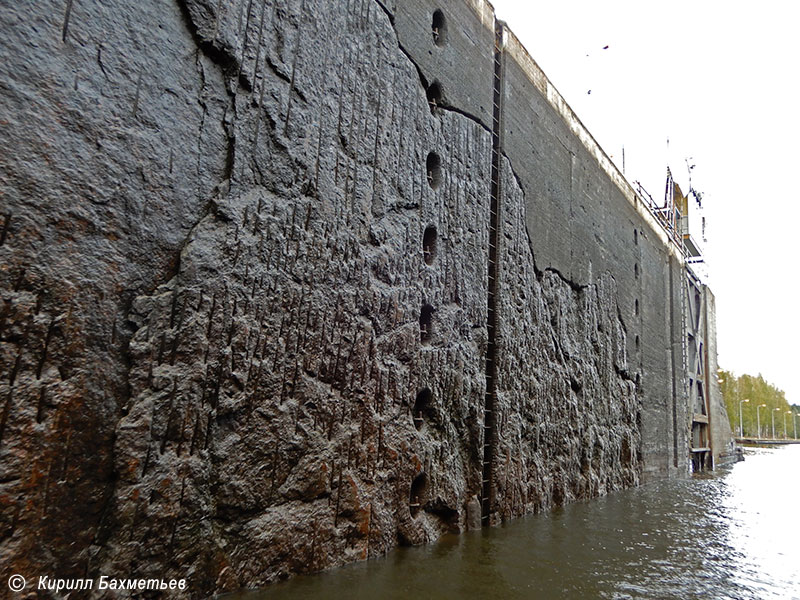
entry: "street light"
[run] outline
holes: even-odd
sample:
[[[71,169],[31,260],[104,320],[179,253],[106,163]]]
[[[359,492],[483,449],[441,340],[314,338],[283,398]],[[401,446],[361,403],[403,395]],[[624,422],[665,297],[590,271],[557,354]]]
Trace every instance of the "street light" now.
[[[766,404],[762,404],[757,406],[757,439],[761,439],[760,418],[760,408],[762,407],[766,407]]]
[[[786,439],[788,438],[786,428],[786,415],[789,414],[793,414],[791,410],[789,410],[784,413],[784,439]]]
[[[793,414],[794,432],[794,439],[797,440],[797,423],[796,419],[800,414],[795,413]]]
[[[779,407],[772,410],[772,439],[776,439],[775,436],[775,429],[774,418],[775,412],[781,410]]]
[[[740,436],[744,438],[743,429],[742,408],[742,403],[747,403],[751,400],[749,399],[745,399],[741,401],[740,402],[740,422],[739,420],[740,428]]]

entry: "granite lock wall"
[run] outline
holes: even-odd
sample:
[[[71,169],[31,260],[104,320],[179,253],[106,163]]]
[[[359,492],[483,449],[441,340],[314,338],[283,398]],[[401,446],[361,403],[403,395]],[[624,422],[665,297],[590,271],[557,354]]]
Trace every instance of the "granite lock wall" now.
[[[267,0],[143,2],[8,2],[1,7],[0,130],[6,151],[0,157],[0,575],[187,577],[193,598],[381,555],[399,544],[420,544],[457,532],[686,471],[688,450],[681,314],[683,263],[676,249],[511,33],[482,0]]]

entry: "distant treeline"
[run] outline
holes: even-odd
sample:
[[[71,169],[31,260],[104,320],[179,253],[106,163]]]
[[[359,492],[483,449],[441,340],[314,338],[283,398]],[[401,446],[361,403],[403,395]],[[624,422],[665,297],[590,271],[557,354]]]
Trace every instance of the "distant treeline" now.
[[[737,435],[742,435],[742,425],[744,437],[777,438],[794,438],[796,434],[796,427],[800,425],[800,416],[795,419],[795,414],[800,415],[800,405],[790,405],[786,399],[784,391],[766,381],[761,374],[754,376],[746,374],[737,377],[734,373],[720,369],[719,374],[720,386],[733,431]],[[758,432],[759,416],[761,431]],[[740,402],[741,406],[741,424],[740,421]]]

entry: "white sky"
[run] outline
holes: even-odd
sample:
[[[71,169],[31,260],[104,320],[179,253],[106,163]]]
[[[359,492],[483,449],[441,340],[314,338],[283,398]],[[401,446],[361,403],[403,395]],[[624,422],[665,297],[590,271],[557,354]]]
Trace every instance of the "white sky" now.
[[[663,200],[667,163],[685,192],[689,186],[685,158],[692,157],[694,187],[703,193],[708,243],[705,248],[709,282],[717,301],[718,351],[720,366],[738,373],[760,374],[787,393],[787,401],[800,404],[798,289],[798,245],[800,213],[796,179],[800,171],[800,74],[799,3],[771,0],[752,3],[697,0],[674,0],[669,3],[615,0],[530,2],[521,0],[491,0],[498,18],[506,21],[600,145],[622,170],[622,146],[625,150],[625,174],[630,181],[640,181],[657,201]]]

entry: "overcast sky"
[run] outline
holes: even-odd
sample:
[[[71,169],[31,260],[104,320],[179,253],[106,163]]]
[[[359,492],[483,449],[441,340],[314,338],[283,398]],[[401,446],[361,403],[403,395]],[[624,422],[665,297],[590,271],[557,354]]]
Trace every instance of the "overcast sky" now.
[[[788,402],[800,404],[798,289],[798,228],[800,217],[797,177],[800,172],[800,103],[797,62],[800,57],[800,37],[797,33],[800,4],[770,0],[754,3],[675,0],[667,4],[614,0],[599,1],[525,2],[518,0],[491,0],[499,19],[505,20],[600,145],[622,170],[622,151],[625,147],[625,174],[630,181],[640,181],[656,200],[662,200],[668,163],[685,192],[688,182],[687,158],[693,163],[692,185],[704,194],[704,213],[707,220],[707,279],[716,297],[719,365],[738,374],[760,374],[787,393]]]

